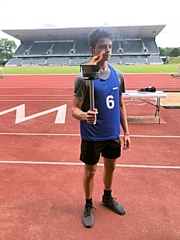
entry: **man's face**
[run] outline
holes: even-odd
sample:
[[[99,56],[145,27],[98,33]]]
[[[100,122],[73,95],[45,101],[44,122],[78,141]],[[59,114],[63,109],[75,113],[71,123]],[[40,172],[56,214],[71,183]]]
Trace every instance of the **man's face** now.
[[[108,38],[102,38],[96,43],[95,48],[90,48],[90,50],[93,55],[93,56],[97,55],[101,52],[102,52],[103,50],[104,54],[102,61],[105,62],[103,61],[108,61],[110,59],[112,52],[112,41]]]

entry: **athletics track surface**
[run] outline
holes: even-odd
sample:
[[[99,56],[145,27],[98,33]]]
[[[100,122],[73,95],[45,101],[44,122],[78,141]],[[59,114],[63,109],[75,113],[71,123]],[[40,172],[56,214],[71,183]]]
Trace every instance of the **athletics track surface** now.
[[[80,240],[84,239],[89,240],[173,240],[180,239],[180,230],[179,217],[180,207],[179,203],[180,193],[179,187],[180,177],[180,125],[179,121],[180,115],[180,110],[161,108],[161,125],[154,117],[154,107],[144,102],[131,99],[125,100],[127,108],[128,116],[141,116],[139,122],[129,122],[132,144],[128,151],[123,151],[122,156],[118,161],[114,179],[113,194],[117,199],[127,210],[126,216],[119,216],[100,205],[103,191],[102,174],[103,169],[101,160],[96,174],[93,198],[94,204],[97,209],[94,213],[95,217],[95,224],[92,229],[84,228],[81,221],[84,205],[84,198],[82,184],[83,166],[79,160],[79,148],[80,142],[78,121],[71,117],[71,111],[74,75],[25,76],[16,76],[5,76],[0,82],[0,137],[1,141],[0,148],[0,177],[1,181],[0,190],[0,215],[1,219],[0,230],[2,240]],[[127,89],[137,89],[151,85],[156,86],[157,90],[170,91],[180,91],[180,80],[173,78],[167,74],[136,74],[132,75],[126,74],[125,79]]]

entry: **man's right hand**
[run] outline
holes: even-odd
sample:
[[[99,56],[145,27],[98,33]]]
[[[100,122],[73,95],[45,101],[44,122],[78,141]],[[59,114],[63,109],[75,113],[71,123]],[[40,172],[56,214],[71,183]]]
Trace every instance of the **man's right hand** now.
[[[87,112],[86,116],[86,120],[88,124],[96,124],[97,116],[98,112],[97,109],[94,109],[94,111],[90,110]]]

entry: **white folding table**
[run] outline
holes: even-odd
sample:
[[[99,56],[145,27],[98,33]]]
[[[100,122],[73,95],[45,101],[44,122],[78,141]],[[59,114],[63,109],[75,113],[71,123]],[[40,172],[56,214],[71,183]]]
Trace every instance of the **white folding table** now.
[[[160,122],[160,99],[162,98],[166,98],[167,96],[163,91],[149,92],[144,92],[136,90],[126,90],[126,92],[122,94],[123,96],[123,98],[137,98],[142,100],[155,107],[156,109],[155,113],[155,117],[158,116],[159,124]],[[156,104],[152,103],[150,100],[147,100],[151,98],[153,98],[157,99],[156,102]]]

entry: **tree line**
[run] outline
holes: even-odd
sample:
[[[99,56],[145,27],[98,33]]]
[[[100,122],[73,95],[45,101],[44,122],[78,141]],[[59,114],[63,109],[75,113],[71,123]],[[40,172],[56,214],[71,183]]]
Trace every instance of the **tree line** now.
[[[0,41],[0,59],[6,59],[8,60],[12,58],[12,55],[15,51],[17,47],[16,43],[12,40],[10,40],[6,38],[1,38]]]
[[[180,47],[178,48],[171,48],[173,47],[169,48],[171,47],[161,48],[159,46],[160,56],[172,57],[176,57],[180,56]]]

